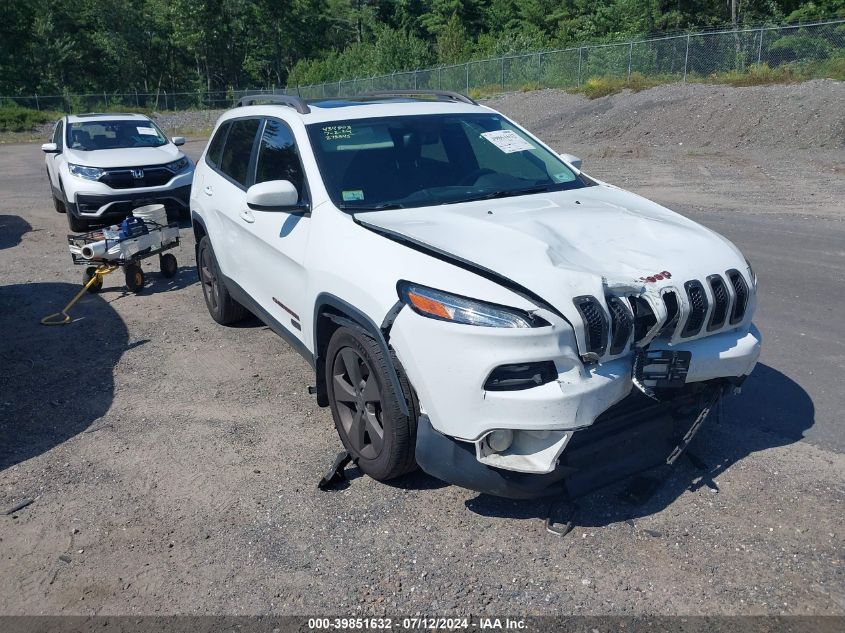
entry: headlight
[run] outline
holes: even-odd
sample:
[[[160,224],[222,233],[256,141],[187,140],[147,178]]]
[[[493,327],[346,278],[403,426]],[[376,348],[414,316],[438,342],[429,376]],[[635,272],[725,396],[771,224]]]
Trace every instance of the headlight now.
[[[401,280],[397,286],[399,299],[418,314],[430,318],[458,323],[478,326],[512,328],[527,328],[549,326],[548,322],[541,318],[525,311],[467,298]]]
[[[72,164],[68,164],[68,167],[72,175],[82,178],[94,181],[98,180],[105,174],[104,170],[99,168]]]
[[[190,163],[189,159],[186,157],[181,157],[183,158],[168,164],[164,166],[175,173],[180,172],[187,168]]]

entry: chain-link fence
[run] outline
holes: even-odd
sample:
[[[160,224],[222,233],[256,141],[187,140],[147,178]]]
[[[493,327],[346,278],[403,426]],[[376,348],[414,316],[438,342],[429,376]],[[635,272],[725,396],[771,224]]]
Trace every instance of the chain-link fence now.
[[[827,72],[842,73],[845,68],[845,19],[801,25],[771,26],[733,30],[701,32],[615,43],[587,45],[558,50],[543,51],[405,72],[309,85],[261,90],[245,90],[141,93],[133,92],[15,97],[0,97],[38,110],[87,111],[138,108],[147,110],[222,109],[230,107],[237,98],[249,94],[273,93],[298,95],[308,99],[330,98],[377,90],[418,89],[450,90],[468,93],[489,94],[535,88],[574,88],[595,77],[630,78],[634,74],[671,81],[698,81],[722,72],[746,73],[754,66],[776,69],[787,66],[803,73],[823,75]]]

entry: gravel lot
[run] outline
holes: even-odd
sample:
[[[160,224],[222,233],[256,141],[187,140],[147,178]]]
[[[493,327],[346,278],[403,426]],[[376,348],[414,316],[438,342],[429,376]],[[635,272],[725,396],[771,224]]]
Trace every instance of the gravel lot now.
[[[0,503],[2,511],[29,497],[35,502],[10,516],[0,514],[0,613],[7,614],[538,614],[845,614],[843,535],[845,488],[842,373],[845,367],[843,177],[845,161],[845,85],[823,81],[790,86],[738,89],[710,86],[669,86],[592,101],[555,91],[511,95],[491,101],[560,150],[582,155],[587,172],[668,205],[724,233],[746,251],[762,281],[757,319],[766,341],[761,363],[741,395],[727,401],[723,421],[706,425],[691,448],[708,467],[703,471],[683,460],[655,497],[641,507],[622,504],[613,488],[581,500],[572,533],[562,540],[544,531],[547,503],[503,501],[449,486],[416,472],[387,486],[357,475],[339,492],[318,492],[316,484],[340,446],[328,413],[305,390],[312,380],[306,363],[258,321],[227,329],[209,319],[193,269],[193,237],[185,230],[178,276],[167,282],[146,265],[152,282],[142,295],[125,294],[119,273],[107,278],[102,294],[85,298],[73,311],[78,320],[68,327],[42,328],[39,318],[62,307],[78,289],[82,270],[71,266],[65,242],[66,219],[53,210],[37,144],[0,146]],[[205,143],[197,138],[186,147],[196,157]]]

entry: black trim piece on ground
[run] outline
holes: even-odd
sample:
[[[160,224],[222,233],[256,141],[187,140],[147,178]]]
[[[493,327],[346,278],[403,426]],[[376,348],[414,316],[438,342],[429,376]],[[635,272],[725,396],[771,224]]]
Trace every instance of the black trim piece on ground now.
[[[297,338],[253,299],[235,282],[227,277],[223,276],[223,280],[226,287],[232,297],[263,322],[272,330],[281,337],[310,364],[312,368],[316,368],[315,357],[307,348],[304,343]]]
[[[316,297],[313,325],[315,354],[313,363],[316,369],[321,359],[316,355],[319,349],[317,338],[318,320],[324,308],[331,307],[347,317],[340,316],[330,312],[325,315],[341,325],[351,325],[363,328],[377,343],[381,349],[386,359],[392,358],[391,353],[384,335],[377,325],[362,312],[347,302],[334,295],[327,293],[322,293]],[[396,394],[401,396],[404,392],[395,367],[389,362],[389,372],[388,377],[392,383]],[[399,397],[401,412],[405,415],[410,416],[410,411],[406,399]]]
[[[560,311],[530,290],[508,278],[494,271],[432,246],[395,232],[363,222],[353,215],[353,221],[364,228],[391,240],[440,260],[476,274],[502,286],[536,305],[553,313],[562,319],[574,329],[572,324]]]

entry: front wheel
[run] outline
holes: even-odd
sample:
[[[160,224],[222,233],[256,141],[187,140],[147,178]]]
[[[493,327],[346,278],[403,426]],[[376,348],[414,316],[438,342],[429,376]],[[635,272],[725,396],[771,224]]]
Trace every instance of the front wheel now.
[[[144,274],[140,266],[136,264],[128,264],[125,268],[125,274],[126,286],[129,291],[137,294],[143,289],[145,278]]]
[[[415,469],[416,409],[409,385],[396,364],[404,393],[397,393],[389,377],[389,364],[394,360],[385,355],[380,346],[362,329],[342,327],[333,334],[327,350],[325,376],[331,409],[337,431],[345,448],[357,462],[362,471],[377,480],[389,480]],[[400,398],[406,399],[412,416],[401,413]]]
[[[72,232],[81,233],[89,231],[89,226],[88,221],[76,217],[72,211],[68,208],[66,215],[68,222],[69,228]]]

